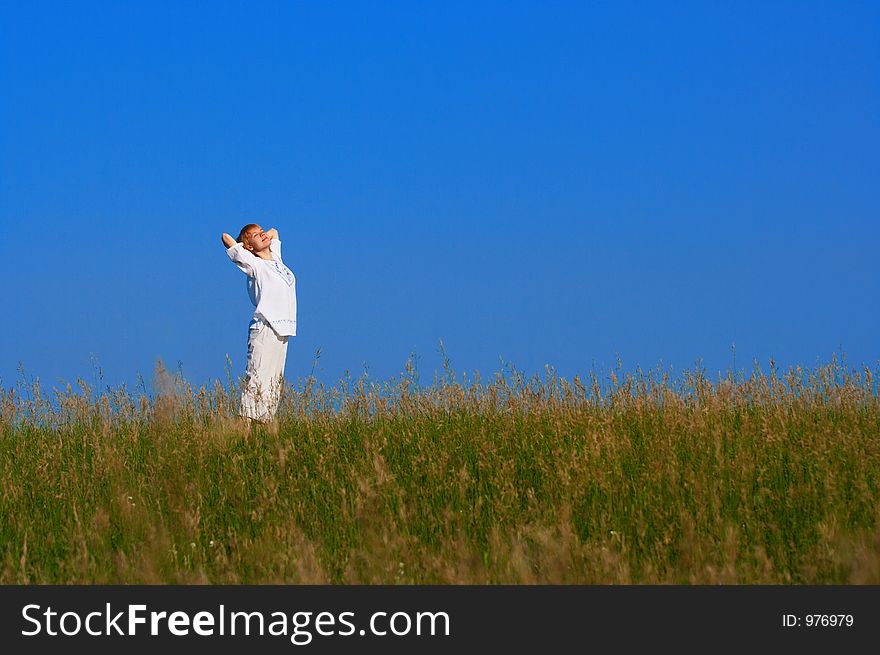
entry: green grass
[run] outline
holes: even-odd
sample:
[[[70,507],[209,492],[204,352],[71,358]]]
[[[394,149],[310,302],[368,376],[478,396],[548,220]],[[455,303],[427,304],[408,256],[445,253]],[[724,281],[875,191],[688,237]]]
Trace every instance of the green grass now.
[[[396,383],[347,380],[328,390],[309,379],[297,388],[288,388],[276,424],[248,429],[232,418],[238,394],[233,384],[197,389],[159,367],[153,396],[118,389],[98,391],[84,383],[45,395],[38,381],[0,390],[0,583],[636,583],[880,584],[880,413],[875,372],[847,370],[835,360],[812,371],[794,370],[708,379],[698,369],[674,380],[651,372],[567,381],[549,371],[544,380],[496,374],[491,381],[456,382],[452,371],[428,388],[414,385],[411,365]]]

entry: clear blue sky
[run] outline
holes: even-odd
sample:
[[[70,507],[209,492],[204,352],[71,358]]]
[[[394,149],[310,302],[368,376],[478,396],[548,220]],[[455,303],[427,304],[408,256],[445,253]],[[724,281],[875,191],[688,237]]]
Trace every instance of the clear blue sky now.
[[[108,384],[133,383],[139,371],[149,380],[157,357],[197,384],[224,377],[226,354],[243,374],[250,306],[242,273],[227,259],[219,237],[250,222],[280,229],[286,262],[298,277],[298,336],[291,341],[285,374],[292,382],[308,374],[320,346],[319,379],[333,383],[347,370],[383,380],[397,375],[414,351],[425,383],[440,365],[438,342],[442,339],[456,372],[490,374],[501,369],[500,358],[531,374],[551,364],[565,377],[621,362],[624,368],[690,368],[700,357],[710,372],[729,368],[735,342],[738,368],[775,358],[781,366],[829,361],[834,351],[875,367],[880,359],[880,4],[873,2],[573,2],[180,3],[150,2],[4,3],[0,9],[0,219],[6,243],[0,377],[7,388],[19,378],[18,363],[47,386],[92,375],[94,355]]]

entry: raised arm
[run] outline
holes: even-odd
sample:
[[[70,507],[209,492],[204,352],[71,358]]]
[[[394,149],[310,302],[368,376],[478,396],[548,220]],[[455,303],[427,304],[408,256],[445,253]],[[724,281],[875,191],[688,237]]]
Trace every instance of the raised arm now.
[[[239,269],[247,275],[252,277],[256,274],[253,265],[254,261],[258,258],[247,250],[241,242],[236,242],[234,238],[226,233],[222,233],[222,240],[226,248],[227,255]]]
[[[278,229],[273,228],[265,232],[271,239],[270,245],[270,249],[277,257],[279,260],[281,257],[281,244],[278,233]]]

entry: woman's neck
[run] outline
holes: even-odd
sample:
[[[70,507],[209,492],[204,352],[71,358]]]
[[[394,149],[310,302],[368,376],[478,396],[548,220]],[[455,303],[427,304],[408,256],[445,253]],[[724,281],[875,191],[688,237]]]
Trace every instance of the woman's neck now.
[[[251,250],[252,254],[253,254],[257,257],[270,261],[274,260],[270,248],[266,248],[260,251],[255,251]]]

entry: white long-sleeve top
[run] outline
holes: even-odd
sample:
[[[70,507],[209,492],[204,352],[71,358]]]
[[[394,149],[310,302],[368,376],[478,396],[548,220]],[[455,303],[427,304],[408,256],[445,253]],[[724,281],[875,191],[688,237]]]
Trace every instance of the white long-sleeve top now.
[[[296,336],[296,279],[291,270],[284,265],[281,256],[281,241],[273,238],[269,246],[273,257],[271,261],[256,256],[239,243],[227,249],[227,254],[237,267],[247,275],[247,287],[250,299],[256,308],[251,322],[251,326],[262,321],[267,322],[279,336]]]

